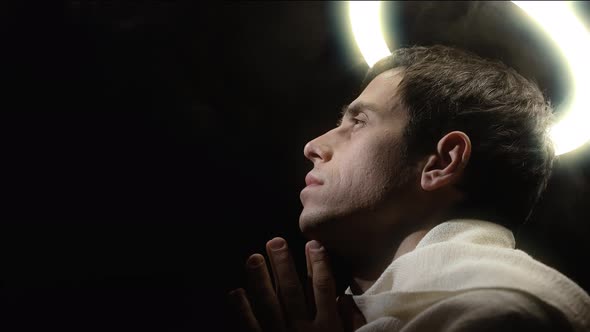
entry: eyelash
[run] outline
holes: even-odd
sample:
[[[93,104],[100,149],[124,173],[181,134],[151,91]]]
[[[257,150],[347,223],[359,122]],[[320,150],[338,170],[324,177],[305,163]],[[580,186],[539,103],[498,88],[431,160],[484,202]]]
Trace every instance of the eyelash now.
[[[353,123],[353,126],[359,125],[359,124],[363,126],[366,124],[366,121],[364,121],[355,117],[350,117],[349,120],[350,121]],[[340,118],[337,123],[336,125],[339,127],[345,121],[344,118]]]
[[[353,118],[352,117],[351,122],[352,120],[355,126],[358,124],[362,124],[364,125],[365,123],[366,122],[356,118]]]

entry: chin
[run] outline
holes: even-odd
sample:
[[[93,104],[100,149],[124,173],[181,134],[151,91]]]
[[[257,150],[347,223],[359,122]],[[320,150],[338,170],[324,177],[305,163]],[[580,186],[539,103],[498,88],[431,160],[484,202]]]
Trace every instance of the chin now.
[[[350,230],[350,224],[348,218],[324,211],[317,211],[303,210],[299,219],[299,227],[304,237],[308,240],[318,240],[328,251],[331,258],[336,259],[342,259],[350,256],[359,249],[354,243],[362,242],[362,235],[356,232]]]
[[[325,230],[330,222],[330,218],[327,217],[326,213],[315,209],[313,210],[308,208],[306,209],[304,208],[300,215],[299,220],[299,226],[300,230],[306,239],[311,240],[317,240],[321,242],[324,238],[320,234],[326,231]]]
[[[316,240],[328,246],[332,244],[340,243],[347,240],[348,230],[350,226],[349,221],[345,214],[340,214],[333,211],[329,211],[325,209],[313,209],[307,208],[302,211],[299,218],[299,227],[304,237],[310,240]]]
[[[299,228],[303,235],[309,240],[317,239],[311,235],[317,232],[318,225],[317,217],[314,217],[312,213],[304,209],[301,213],[299,219]]]

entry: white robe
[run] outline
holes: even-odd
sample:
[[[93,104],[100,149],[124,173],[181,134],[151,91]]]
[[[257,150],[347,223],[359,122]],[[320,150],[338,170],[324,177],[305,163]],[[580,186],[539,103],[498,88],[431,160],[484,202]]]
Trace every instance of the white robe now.
[[[395,259],[372,286],[364,294],[351,296],[368,323],[359,328],[357,332],[396,331],[455,331],[484,330],[477,322],[479,316],[487,321],[479,323],[490,325],[490,319],[515,319],[515,313],[526,313],[527,319],[542,321],[544,309],[554,310],[567,321],[574,331],[590,331],[590,296],[575,283],[559,272],[535,260],[523,251],[515,249],[515,240],[511,231],[501,225],[479,220],[456,219],[439,224],[427,233],[414,250]],[[344,293],[352,294],[349,287]]]

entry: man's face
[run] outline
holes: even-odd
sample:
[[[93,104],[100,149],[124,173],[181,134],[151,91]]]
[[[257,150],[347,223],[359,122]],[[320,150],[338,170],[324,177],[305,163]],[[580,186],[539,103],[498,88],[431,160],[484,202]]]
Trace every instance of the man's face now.
[[[313,162],[314,167],[306,179],[307,187],[302,190],[300,198],[304,208],[300,216],[299,224],[301,231],[309,237],[324,240],[328,237],[344,236],[341,232],[354,232],[358,231],[374,233],[384,230],[388,223],[394,223],[402,217],[397,211],[410,195],[418,174],[407,165],[403,157],[403,132],[408,121],[407,111],[402,108],[396,95],[397,87],[402,77],[399,70],[393,69],[378,75],[350,105],[339,126],[316,138],[305,145],[304,155]]]

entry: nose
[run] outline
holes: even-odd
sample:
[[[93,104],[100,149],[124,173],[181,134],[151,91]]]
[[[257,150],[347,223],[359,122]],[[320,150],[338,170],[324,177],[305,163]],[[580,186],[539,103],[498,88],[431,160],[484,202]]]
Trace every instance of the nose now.
[[[325,144],[320,139],[324,136],[320,136],[309,142],[305,145],[304,150],[304,156],[315,164],[318,162],[326,162],[332,159],[333,151],[329,145]]]

